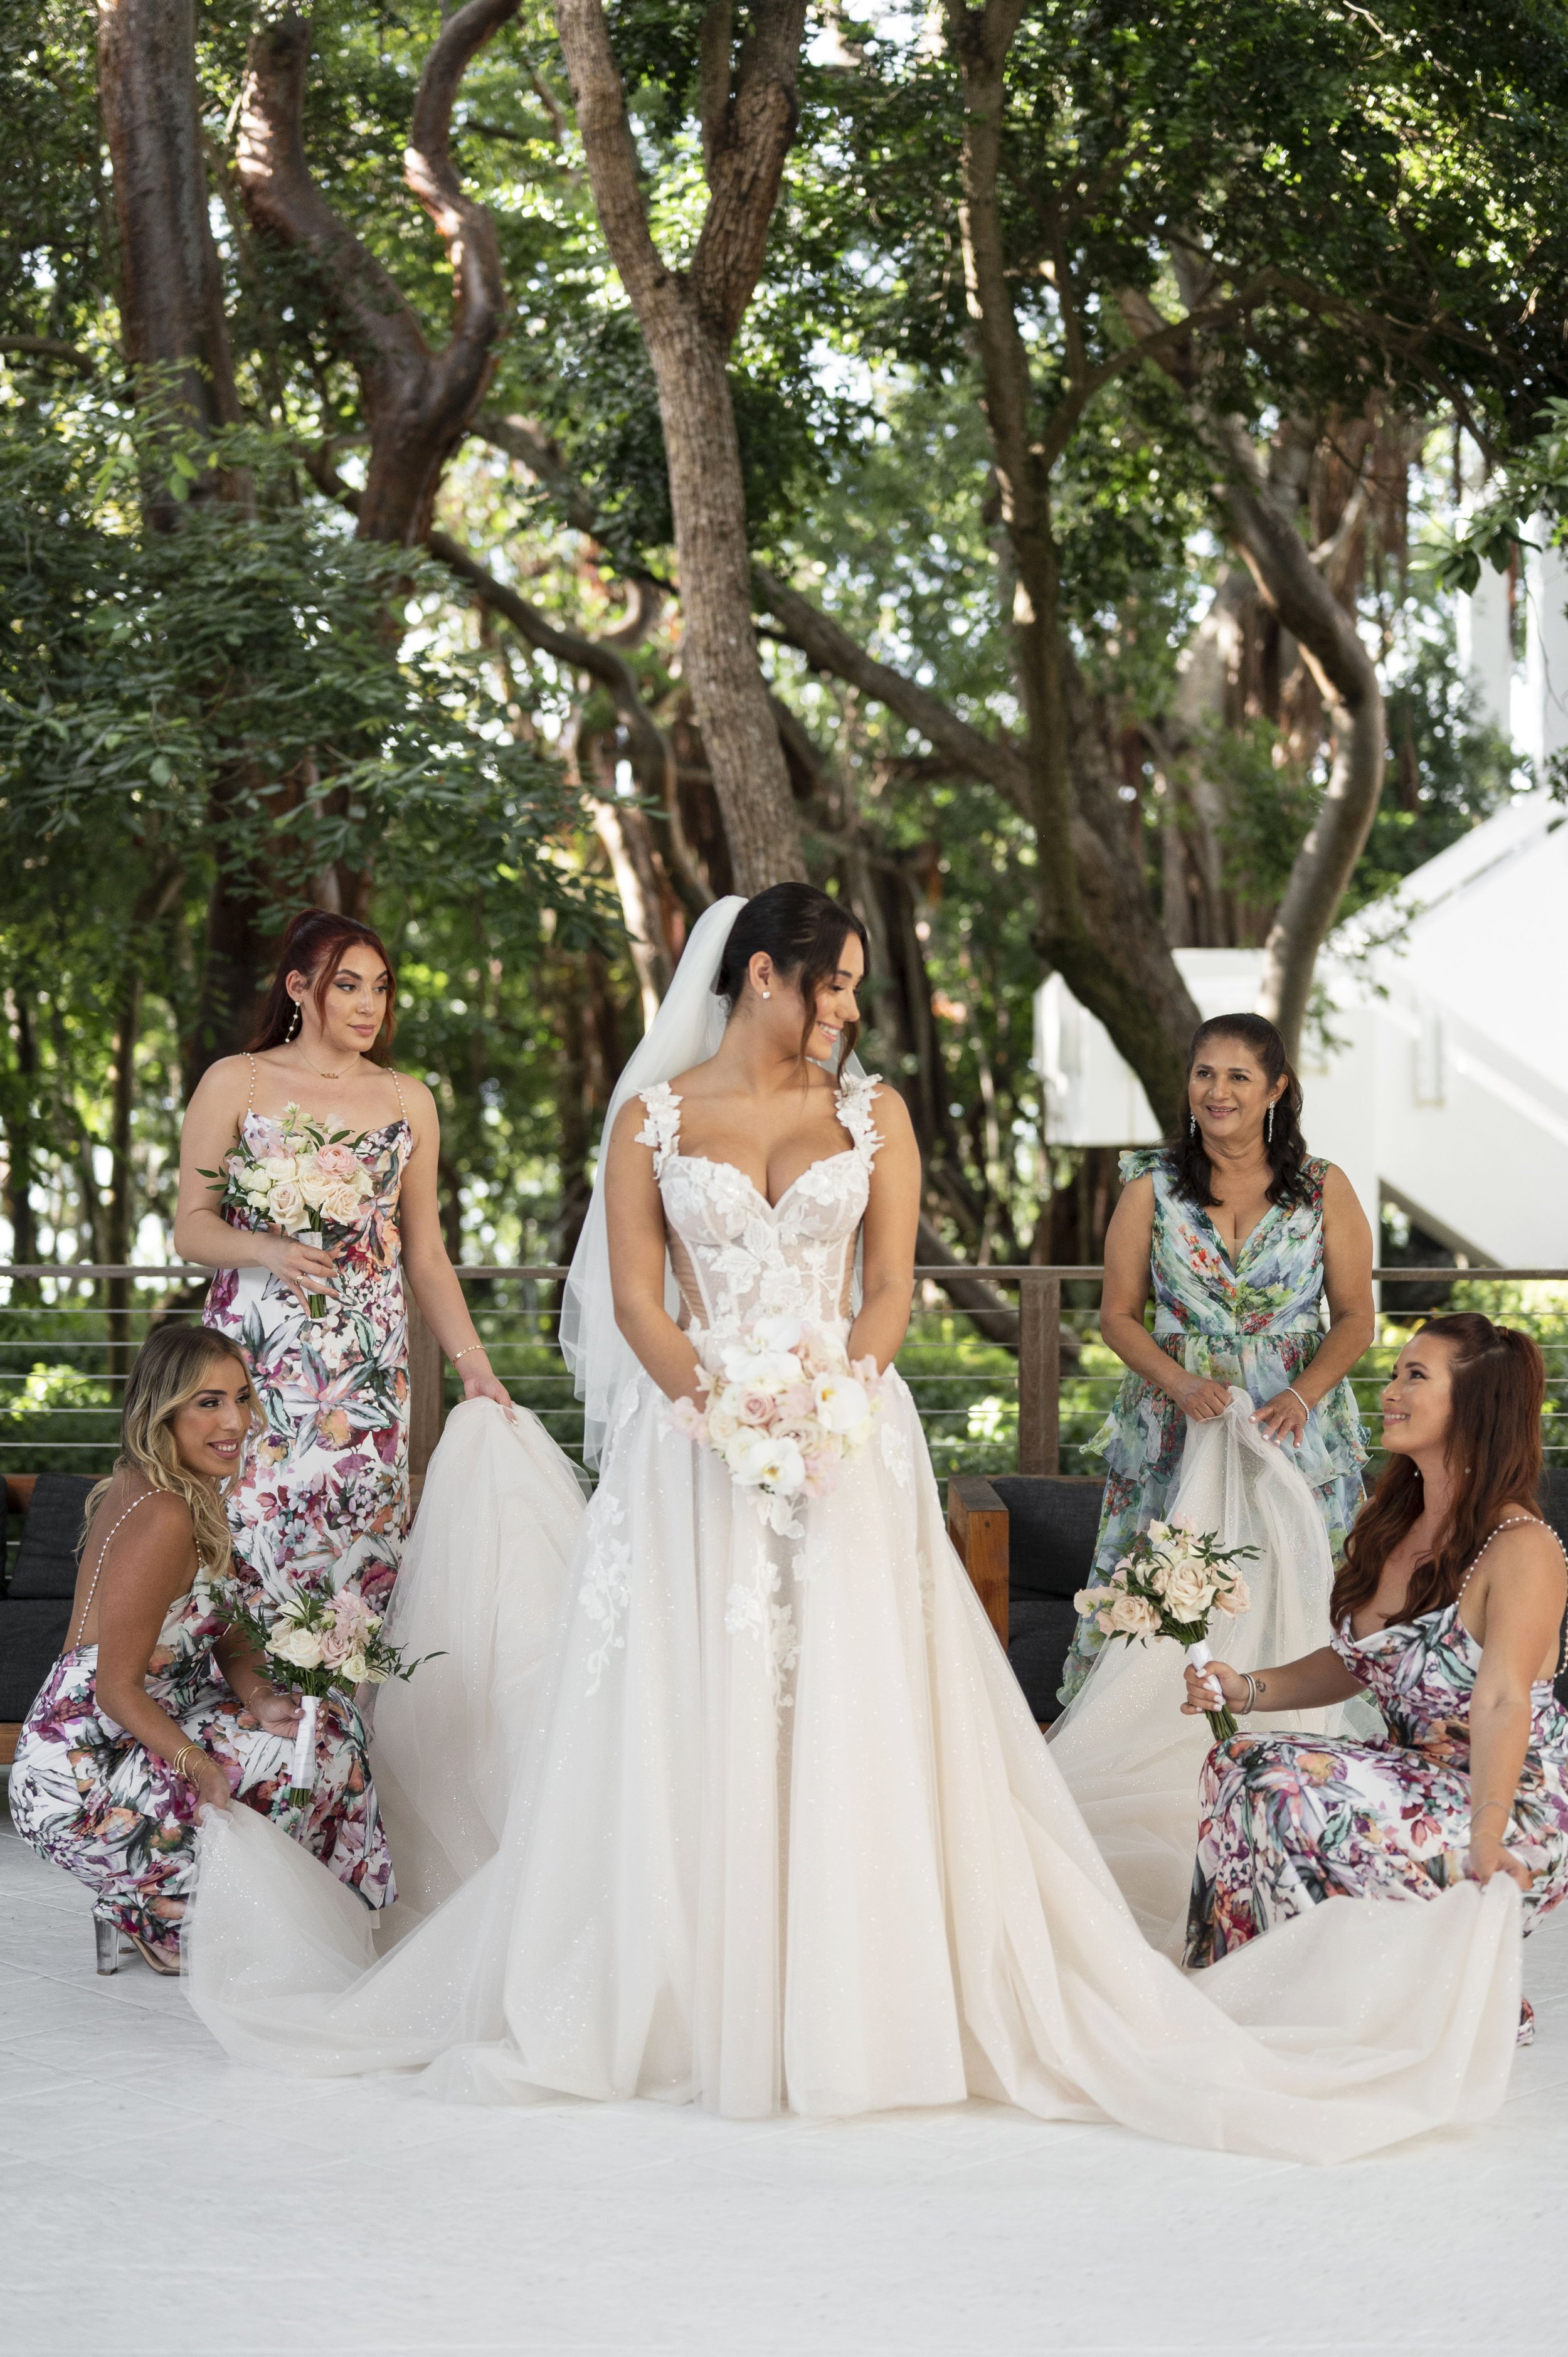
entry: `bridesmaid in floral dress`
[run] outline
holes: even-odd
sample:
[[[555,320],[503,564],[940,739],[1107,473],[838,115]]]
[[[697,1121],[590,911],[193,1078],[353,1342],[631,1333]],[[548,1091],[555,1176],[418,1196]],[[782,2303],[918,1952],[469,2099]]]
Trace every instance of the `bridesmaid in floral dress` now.
[[[252,1602],[276,1608],[297,1582],[325,1577],[383,1610],[397,1574],[408,1515],[408,1366],[405,1273],[432,1329],[464,1377],[465,1393],[510,1404],[480,1343],[442,1239],[435,1193],[440,1127],[429,1089],[379,1061],[392,1036],[395,982],[382,942],[366,925],[315,909],[292,920],[253,1049],[212,1065],[193,1095],[184,1126],[176,1246],[187,1258],[217,1268],[203,1322],[242,1344],[254,1376],[263,1427],[229,1505],[237,1578]],[[328,1250],[278,1232],[253,1215],[217,1211],[218,1173],[242,1137],[258,1156],[281,1152],[287,1109],[349,1135],[343,1149],[370,1179]],[[322,1315],[309,1315],[310,1295],[325,1298]]]
[[[125,1387],[120,1460],[91,1499],[68,1646],[47,1678],[21,1730],[10,1781],[10,1810],[22,1837],[93,1891],[99,1972],[115,1972],[123,1937],[159,1973],[180,1970],[180,1929],[196,1878],[196,1812],[237,1801],[278,1823],[373,1909],[395,1896],[360,1717],[346,1696],[328,1696],[318,1717],[312,1801],[304,1808],[287,1799],[298,1706],[229,1629],[214,1590],[227,1577],[231,1557],[222,1495],[236,1475],[253,1414],[254,1393],[242,1354],[231,1340],[193,1327],[167,1325],[144,1345]]]
[[[1206,1965],[1273,1925],[1336,1897],[1426,1899],[1465,1878],[1508,1873],[1522,1889],[1527,1933],[1568,1893],[1568,1719],[1556,1698],[1568,1582],[1562,1544],[1539,1514],[1544,1366],[1530,1339],[1468,1312],[1432,1320],[1406,1345],[1384,1394],[1387,1469],[1357,1523],[1332,1597],[1330,1645],[1291,1664],[1242,1674],[1219,1663],[1211,1671],[1232,1711],[1313,1709],[1369,1692],[1388,1722],[1388,1739],[1375,1742],[1242,1732],[1213,1749],[1205,1766],[1187,1963]],[[1187,1712],[1211,1704],[1189,1670]],[[1533,2033],[1527,2004],[1520,2042]]]
[[[1261,1429],[1287,1448],[1316,1496],[1336,1562],[1362,1499],[1363,1430],[1348,1374],[1374,1338],[1371,1230],[1348,1181],[1334,1165],[1308,1156],[1299,1125],[1303,1096],[1277,1030],[1261,1017],[1237,1013],[1200,1026],[1189,1054],[1187,1116],[1181,1135],[1163,1147],[1122,1156],[1123,1190],[1107,1232],[1101,1334],[1129,1369],[1108,1418],[1090,1445],[1107,1459],[1108,1476],[1090,1586],[1100,1586],[1137,1533],[1166,1516],[1179,1483],[1187,1422],[1223,1414],[1232,1385],[1250,1394]],[[1065,1668],[1061,1701],[1072,1700],[1104,1641],[1092,1618],[1080,1618]],[[1151,1287],[1156,1308],[1152,1336],[1143,1322]],[[1332,1323],[1325,1334],[1320,1313],[1326,1295]]]

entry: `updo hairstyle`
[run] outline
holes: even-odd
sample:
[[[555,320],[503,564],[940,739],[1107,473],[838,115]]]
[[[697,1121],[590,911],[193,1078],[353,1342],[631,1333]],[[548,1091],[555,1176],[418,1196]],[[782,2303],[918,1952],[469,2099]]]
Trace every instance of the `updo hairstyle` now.
[[[804,1021],[800,1051],[803,1060],[816,1022],[816,995],[839,969],[846,939],[853,933],[860,942],[869,969],[869,941],[865,927],[852,908],[808,883],[786,882],[770,887],[748,900],[731,925],[714,989],[735,1011],[752,957],[766,952],[780,977],[798,988],[804,1003]],[[860,1028],[854,1022],[843,1025],[840,1061],[853,1051]]]

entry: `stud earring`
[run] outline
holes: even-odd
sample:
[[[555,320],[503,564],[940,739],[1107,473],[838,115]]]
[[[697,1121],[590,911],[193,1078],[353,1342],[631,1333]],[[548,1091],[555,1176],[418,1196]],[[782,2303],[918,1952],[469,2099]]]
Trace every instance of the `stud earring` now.
[[[763,999],[770,999],[771,994],[769,989],[764,988],[761,993]]]

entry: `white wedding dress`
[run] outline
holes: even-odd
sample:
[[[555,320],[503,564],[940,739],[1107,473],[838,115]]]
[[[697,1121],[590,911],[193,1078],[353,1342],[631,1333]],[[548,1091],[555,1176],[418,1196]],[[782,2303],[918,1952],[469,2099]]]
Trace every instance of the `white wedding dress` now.
[[[241,1809],[204,1827],[187,1986],[200,2016],[237,2058],[306,2073],[399,2071],[446,2101],[656,2098],[751,2118],[782,2108],[820,2115],[1000,2098],[1047,2119],[1112,2119],[1173,2140],[1300,2159],[1336,2160],[1495,2109],[1507,2086],[1519,2007],[1519,1893],[1503,1878],[1417,1906],[1330,1904],[1191,1977],[1144,1938],[1073,1802],[952,1548],[912,1398],[892,1372],[875,1440],[826,1499],[800,1507],[799,1536],[776,1537],[714,1456],[677,1432],[651,1380],[638,1372],[618,1392],[596,1494],[583,1510],[570,1471],[533,1423],[483,1402],[456,1409],[432,1466],[395,1606],[395,1636],[449,1654],[381,1696],[375,1746],[400,1881],[409,1887],[380,1957],[360,1904],[285,1835]],[[850,1080],[838,1100],[848,1143],[769,1205],[738,1169],[679,1151],[680,1101],[663,1085],[645,1096],[675,1276],[704,1355],[760,1310],[843,1323],[876,1147],[875,1083]]]

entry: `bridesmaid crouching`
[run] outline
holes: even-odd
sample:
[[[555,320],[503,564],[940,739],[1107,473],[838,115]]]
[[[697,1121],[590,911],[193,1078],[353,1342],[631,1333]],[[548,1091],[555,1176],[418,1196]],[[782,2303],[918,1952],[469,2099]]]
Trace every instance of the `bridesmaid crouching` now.
[[[1527,1932],[1568,1893],[1568,1718],[1555,1698],[1568,1581],[1562,1544],[1539,1514],[1544,1365],[1530,1338],[1468,1312],[1433,1319],[1404,1347],[1383,1398],[1388,1468],[1355,1523],[1331,1597],[1331,1643],[1295,1663],[1247,1674],[1218,1663],[1211,1667],[1231,1711],[1316,1709],[1369,1693],[1390,1731],[1382,1742],[1242,1732],[1213,1749],[1204,1770],[1187,1964],[1200,1966],[1319,1901],[1338,1897],[1427,1899],[1463,1878],[1508,1874],[1522,1889]],[[1205,1706],[1197,1673],[1187,1670],[1187,1713]],[[1526,2005],[1520,2037],[1527,2043],[1533,2020]]]
[[[204,1804],[226,1810],[233,1798],[282,1824],[372,1908],[394,1897],[390,1858],[369,1770],[362,1729],[351,1703],[335,1695],[322,1705],[309,1820],[285,1802],[298,1707],[225,1622],[214,1591],[231,1565],[225,1498],[241,1467],[255,1408],[249,1371],[234,1343],[204,1329],[172,1325],[158,1329],[141,1351],[126,1384],[120,1456],[113,1474],[91,1495],[69,1643],[35,1701],[19,1738],[10,1781],[10,1809],[22,1837],[93,1891],[99,1972],[115,1971],[122,1933],[157,1972],[177,1973],[181,1923],[194,1887],[196,1813]]]

